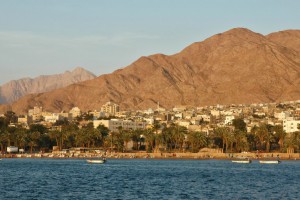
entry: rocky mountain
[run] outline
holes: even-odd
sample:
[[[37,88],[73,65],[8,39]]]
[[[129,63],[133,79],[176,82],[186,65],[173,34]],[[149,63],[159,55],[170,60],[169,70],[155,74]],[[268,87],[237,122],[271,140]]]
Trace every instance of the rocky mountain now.
[[[276,43],[289,48],[294,49],[292,50],[300,51],[300,31],[298,30],[287,30],[285,31],[281,31],[272,33],[266,36],[269,40],[271,40]]]
[[[0,88],[0,103],[11,103],[28,94],[40,93],[49,91],[67,86],[76,83],[95,78],[96,76],[90,72],[82,68],[78,67],[72,71],[67,71],[63,74],[49,75],[40,76],[36,78],[25,78],[18,80],[14,80],[4,84]]]
[[[120,104],[121,109],[143,109],[156,106],[158,101],[162,107],[170,108],[176,105],[191,105],[196,106],[222,104],[271,102],[300,99],[300,54],[295,44],[299,43],[299,30],[274,33],[266,36],[243,28],[235,28],[223,33],[217,34],[201,42],[193,43],[178,53],[170,56],[158,54],[140,58],[130,65],[107,75],[103,75],[91,80],[41,94],[29,95],[12,104],[12,109],[17,112],[23,112],[37,104],[50,111],[56,111],[67,110],[76,105],[82,110],[97,109],[108,100]]]

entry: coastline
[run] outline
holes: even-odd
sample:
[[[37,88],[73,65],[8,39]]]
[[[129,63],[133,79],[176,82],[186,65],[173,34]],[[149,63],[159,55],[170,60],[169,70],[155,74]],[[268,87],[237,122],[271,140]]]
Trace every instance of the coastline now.
[[[58,158],[65,159],[79,159],[98,158],[105,157],[108,159],[183,159],[208,160],[206,159],[225,160],[230,160],[236,158],[247,158],[255,160],[270,159],[277,159],[277,155],[280,160],[300,160],[300,153],[258,153],[260,154],[254,153],[213,153],[209,152],[189,153],[153,153],[139,152],[135,152],[121,153],[116,152],[112,153],[101,154],[89,153],[80,153],[76,154],[72,153],[35,153],[29,154],[31,153],[17,154],[1,154],[0,158],[53,158],[60,159]]]

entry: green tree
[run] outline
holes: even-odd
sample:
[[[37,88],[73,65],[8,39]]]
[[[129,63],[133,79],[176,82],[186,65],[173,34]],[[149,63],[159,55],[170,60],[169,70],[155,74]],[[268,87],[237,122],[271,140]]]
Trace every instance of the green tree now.
[[[237,119],[233,119],[232,124],[234,126],[235,130],[239,130],[245,132],[247,131],[246,126],[246,122],[245,124],[244,119],[240,118],[235,118]]]
[[[143,134],[145,138],[146,146],[146,150],[147,152],[151,152],[155,149],[155,145],[156,137],[157,136],[153,131],[153,129],[145,129]]]
[[[29,132],[28,135],[29,142],[28,143],[30,147],[30,152],[31,154],[33,150],[33,146],[34,147],[38,146],[40,136],[41,136],[40,132],[34,131],[36,132]]]
[[[40,124],[31,124],[30,127],[29,131],[30,130],[32,132],[39,132],[41,134],[47,133],[48,131],[48,130],[44,125]]]
[[[219,127],[214,130],[214,134],[217,138],[218,137],[222,139],[222,147],[223,151],[227,152],[229,147],[231,146],[231,144],[232,138],[230,129],[227,127]]]
[[[300,132],[296,131],[298,132],[294,132],[289,135],[290,136],[285,137],[285,141],[284,143],[287,148],[290,148],[295,150],[299,150],[300,144]]]
[[[206,146],[207,146],[208,141],[206,136],[205,133],[201,132],[190,132],[187,136],[187,140],[189,145],[191,146],[191,151],[195,153],[198,152],[199,152],[200,148],[202,148]]]
[[[245,132],[238,129],[234,131],[234,136],[236,151],[239,152],[243,151],[247,151],[249,150],[249,146],[247,138],[247,134]]]

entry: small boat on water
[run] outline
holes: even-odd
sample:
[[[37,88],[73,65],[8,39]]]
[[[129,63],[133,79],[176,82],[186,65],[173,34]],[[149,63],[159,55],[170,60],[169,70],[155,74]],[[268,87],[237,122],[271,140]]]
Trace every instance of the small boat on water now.
[[[259,163],[264,164],[278,164],[282,162],[279,160],[259,160]]]
[[[107,161],[106,160],[104,157],[103,159],[93,160],[87,160],[88,163],[97,164],[103,164]]]
[[[246,158],[247,159],[238,159],[230,160],[234,163],[238,163],[245,164],[250,164],[252,161],[250,159]]]

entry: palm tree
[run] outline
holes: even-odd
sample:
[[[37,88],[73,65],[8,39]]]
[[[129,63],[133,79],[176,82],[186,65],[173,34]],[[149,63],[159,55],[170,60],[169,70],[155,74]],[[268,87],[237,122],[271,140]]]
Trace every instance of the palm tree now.
[[[262,150],[264,146],[266,136],[268,135],[268,130],[266,124],[261,124],[255,131],[255,135],[259,142],[260,149]]]
[[[128,144],[132,139],[132,130],[127,130],[123,131],[122,137],[125,144],[124,150],[125,148],[125,151],[128,146]]]
[[[187,140],[188,142],[191,146],[191,151],[194,152],[199,152],[199,151],[201,147],[205,147],[207,144],[207,138],[205,134],[206,133],[200,132],[190,132],[187,136]]]
[[[285,142],[284,142],[287,148],[293,149],[296,150],[294,149],[299,149],[300,145],[300,132],[293,132],[295,133],[291,133],[290,136],[289,136],[285,138]]]
[[[245,151],[249,149],[249,147],[246,134],[245,132],[237,129],[237,130],[234,131],[234,135],[236,151],[238,152]]]
[[[58,130],[53,130],[49,132],[49,137],[54,140],[55,140],[56,144],[56,147],[57,145],[60,149],[60,144],[61,138],[60,140],[61,136],[61,132]]]
[[[156,137],[157,138],[154,132],[153,133],[153,129],[146,129],[143,134],[145,138],[146,145],[146,149],[149,153],[150,152],[155,148]]]
[[[28,139],[27,130],[23,128],[18,128],[16,131],[16,143],[17,143],[16,145],[24,149],[25,149],[27,142]]]
[[[182,126],[179,126],[177,123],[173,128],[172,132],[172,136],[171,141],[174,141],[174,147],[175,149],[179,148],[181,151],[184,149],[182,148],[184,143],[186,132],[187,134],[187,128]]]
[[[159,149],[159,142],[160,144],[159,140],[158,131],[159,130],[161,129],[161,125],[158,121],[154,121],[154,123],[152,129],[155,133],[156,137],[155,138],[155,150],[153,151],[157,152]]]
[[[75,137],[75,143],[77,147],[84,147],[86,146],[87,136],[87,135],[84,129],[80,129],[77,133]]]
[[[1,151],[4,152],[9,143],[9,133],[6,131],[0,131],[0,139]]]
[[[214,130],[214,135],[221,138],[222,140],[222,147],[223,151],[227,152],[230,145],[231,140],[232,142],[231,132],[229,128],[227,127],[219,127]]]
[[[103,125],[101,124],[97,127],[97,131],[98,129],[101,135],[101,139],[100,143],[101,147],[104,143],[106,137],[108,137],[109,133],[109,129]]]
[[[30,147],[30,153],[32,153],[33,147],[37,146],[38,145],[38,141],[40,137],[41,133],[40,135],[40,132],[36,131],[31,133],[29,131],[28,135],[29,133],[28,137],[29,141],[28,143]]]

